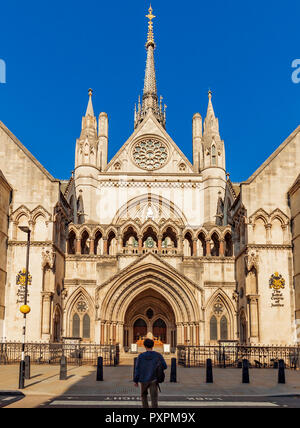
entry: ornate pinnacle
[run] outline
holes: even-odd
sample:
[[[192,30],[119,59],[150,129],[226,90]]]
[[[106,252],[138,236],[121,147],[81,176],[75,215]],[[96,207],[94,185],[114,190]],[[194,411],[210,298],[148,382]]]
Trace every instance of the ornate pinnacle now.
[[[146,47],[148,48],[148,46],[152,44],[153,45],[155,46],[153,28],[153,23],[152,21],[156,16],[153,15],[153,10],[150,4],[149,13],[149,14],[145,16],[149,19],[148,28],[148,35]]]

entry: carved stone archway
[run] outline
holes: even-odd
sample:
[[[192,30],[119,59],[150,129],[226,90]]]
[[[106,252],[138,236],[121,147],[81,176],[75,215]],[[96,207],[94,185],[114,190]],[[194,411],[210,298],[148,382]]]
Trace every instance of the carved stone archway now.
[[[204,342],[204,326],[202,308],[203,289],[190,281],[166,263],[161,263],[156,255],[147,255],[115,276],[112,280],[106,282],[96,290],[96,299],[99,305],[100,343],[104,344],[112,342],[124,346],[124,330],[128,322],[128,316],[135,301],[140,301],[143,296],[147,296],[147,304],[152,300],[160,301],[160,307],[161,318],[170,328],[170,321],[172,328],[176,333],[176,344],[183,344],[198,345]],[[167,308],[168,318],[163,318],[163,308]],[[142,314],[136,313],[137,318]],[[130,347],[130,335],[128,344]],[[171,341],[171,336],[167,338]]]
[[[129,347],[131,343],[135,343],[138,339],[136,336],[138,330],[135,326],[138,320],[143,320],[146,326],[146,330],[141,329],[145,336],[152,338],[159,347],[161,343],[170,344],[172,348],[176,348],[176,325],[174,312],[168,301],[159,293],[151,288],[148,288],[133,299],[126,312],[124,323],[124,334],[123,343],[124,347]],[[165,331],[157,333],[159,330],[155,326],[159,321],[160,319],[165,325]]]

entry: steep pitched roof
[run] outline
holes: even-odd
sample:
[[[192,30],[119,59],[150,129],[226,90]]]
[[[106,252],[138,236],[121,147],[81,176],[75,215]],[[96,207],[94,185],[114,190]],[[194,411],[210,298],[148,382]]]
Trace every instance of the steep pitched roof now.
[[[257,176],[267,167],[288,144],[296,137],[299,132],[300,134],[300,124],[289,137],[274,151],[271,155],[246,181],[241,183],[242,184],[249,184],[254,181]]]
[[[27,157],[41,170],[43,174],[45,174],[50,181],[55,182],[59,182],[59,180],[54,178],[40,163],[29,151],[16,137],[0,120],[0,127],[10,138]]]

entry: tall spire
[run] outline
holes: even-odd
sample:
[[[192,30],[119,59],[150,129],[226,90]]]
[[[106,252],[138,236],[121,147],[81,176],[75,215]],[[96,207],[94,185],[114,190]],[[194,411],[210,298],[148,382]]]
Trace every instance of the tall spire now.
[[[159,122],[165,127],[165,113],[162,109],[162,107],[159,103],[158,99],[157,90],[154,55],[154,51],[156,47],[154,39],[153,22],[153,19],[157,16],[153,15],[153,10],[150,4],[149,13],[149,14],[145,16],[149,19],[148,26],[148,32],[146,45],[147,53],[147,57],[145,74],[144,85],[143,98],[141,110],[137,114],[135,120],[135,128],[143,121],[148,111],[151,110],[154,114]]]
[[[208,103],[207,114],[204,123],[204,131],[203,135],[206,137],[207,136],[212,136],[220,138],[219,133],[219,123],[217,118],[216,118],[212,102],[212,94],[211,90],[209,90],[208,95],[208,99],[209,99]]]
[[[91,89],[89,89],[89,100],[87,110],[86,112],[86,116],[93,116],[94,118],[94,111],[92,102],[92,98],[93,90]]]

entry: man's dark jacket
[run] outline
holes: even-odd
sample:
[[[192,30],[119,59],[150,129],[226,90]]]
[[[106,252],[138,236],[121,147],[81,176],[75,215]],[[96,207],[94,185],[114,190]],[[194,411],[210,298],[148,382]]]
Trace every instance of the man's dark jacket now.
[[[141,354],[140,354],[136,362],[134,381],[136,383],[140,382],[141,383],[147,383],[155,380],[155,374],[158,361],[160,360],[163,368],[165,370],[167,369],[167,365],[162,355],[154,351],[147,351]]]

